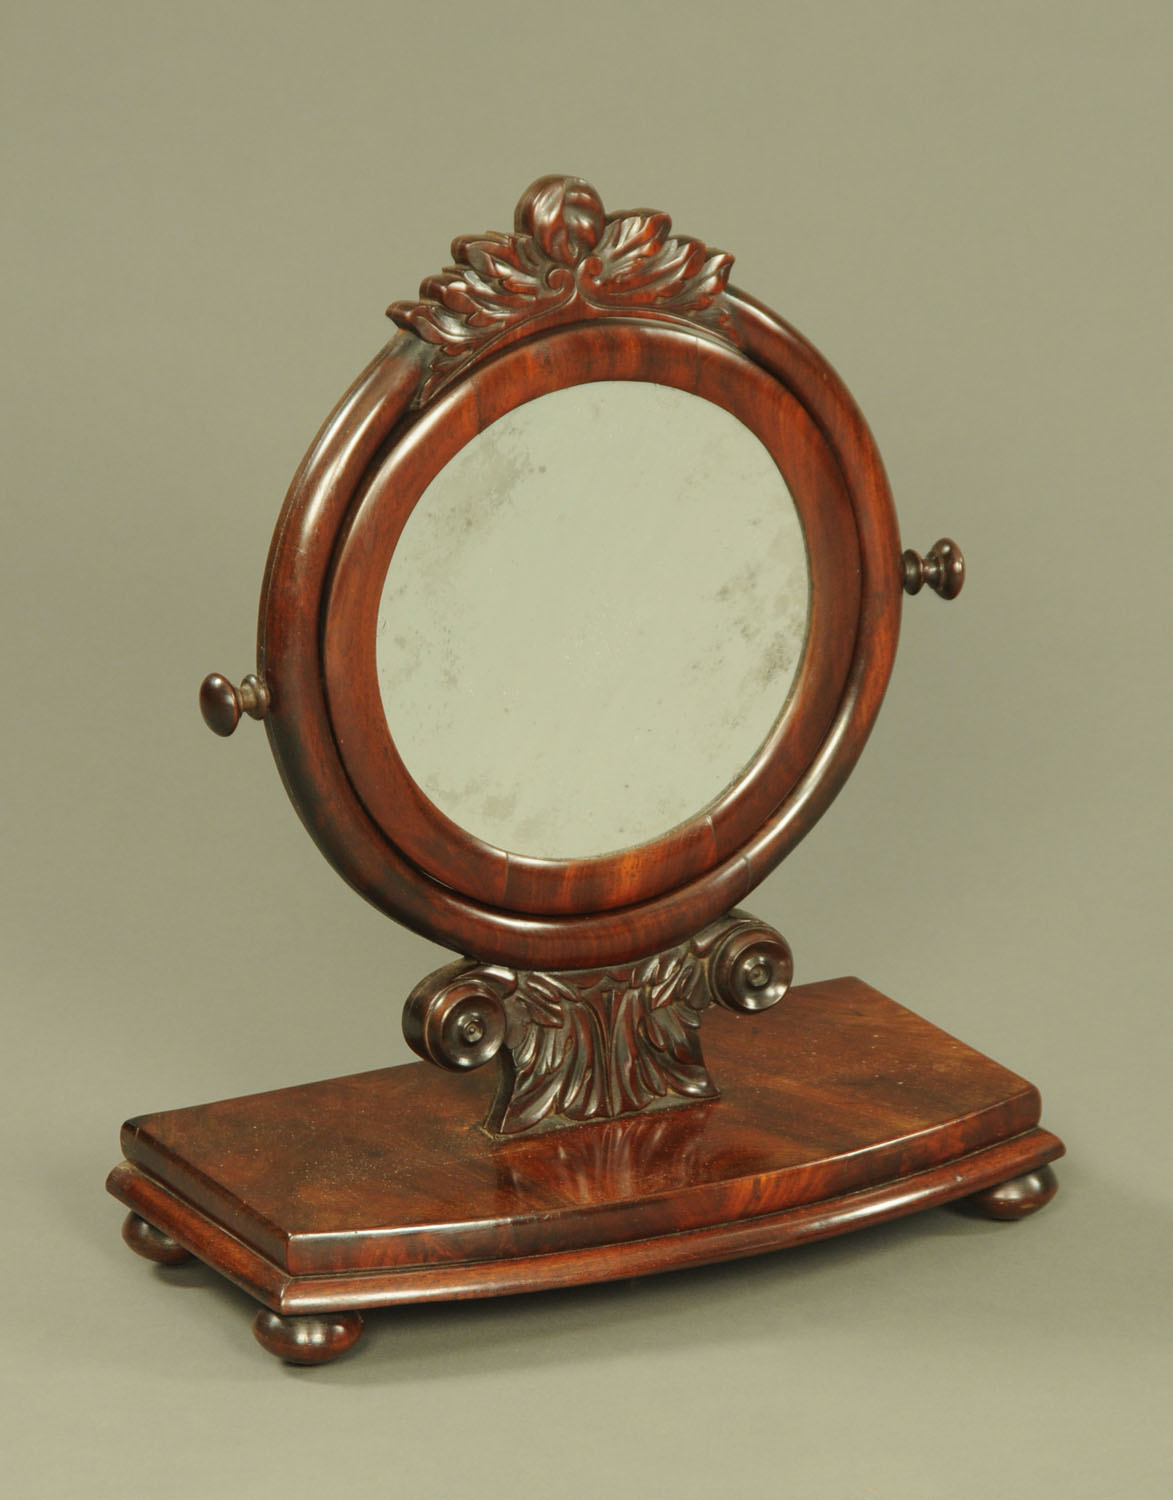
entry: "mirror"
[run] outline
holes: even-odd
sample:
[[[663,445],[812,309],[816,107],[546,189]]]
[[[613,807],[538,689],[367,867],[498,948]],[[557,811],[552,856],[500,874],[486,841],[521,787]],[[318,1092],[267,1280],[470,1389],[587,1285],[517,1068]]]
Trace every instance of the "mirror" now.
[[[811,589],[805,537],[791,493],[769,452],[747,426],[720,406],[680,389],[638,381],[600,381],[550,392],[516,407],[473,438],[430,483],[409,517],[392,555],[379,604],[376,655],[379,690],[390,733],[409,773],[436,806],[458,825],[495,847],[534,857],[586,858],[645,843],[705,810],[752,762],[787,703],[807,638]]]
[[[133,1119],[109,1188],[130,1210],[123,1235],[137,1252],[168,1265],[196,1254],[261,1301],[256,1337],[283,1360],[317,1364],[353,1346],[366,1308],[575,1285],[776,1249],[965,1196],[995,1217],[1018,1218],[1049,1200],[1060,1142],[1038,1126],[1038,1091],[855,978],[790,989],[794,960],[783,936],[740,904],[810,830],[850,775],[876,717],[896,652],[902,590],[957,595],[965,570],[955,543],[903,555],[883,467],[866,424],[836,373],[795,329],[727,283],[732,257],[677,232],[659,210],[609,212],[588,182],[548,175],[521,195],[511,232],[457,237],[450,264],[388,310],[399,330],[336,405],[299,467],[278,520],[262,586],[257,669],[238,686],[211,673],[199,696],[209,727],[228,735],[243,715],[263,720],[285,787],[323,855],[377,909],[460,956],[419,980],[403,1003],[403,1037],[423,1061]]]

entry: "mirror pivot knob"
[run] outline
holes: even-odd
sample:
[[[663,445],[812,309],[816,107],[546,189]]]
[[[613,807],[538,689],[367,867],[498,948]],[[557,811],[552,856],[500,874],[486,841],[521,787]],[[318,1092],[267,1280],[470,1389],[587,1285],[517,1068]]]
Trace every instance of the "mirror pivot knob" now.
[[[199,690],[199,702],[202,715],[209,728],[219,736],[229,736],[234,732],[243,712],[258,721],[268,714],[270,700],[267,685],[253,673],[245,676],[238,688],[220,674],[212,673],[205,678]]]
[[[961,591],[965,578],[965,560],[960,548],[952,539],[944,538],[937,541],[924,559],[910,548],[902,555],[903,589],[910,595],[918,594],[925,583],[943,599],[952,601]]]

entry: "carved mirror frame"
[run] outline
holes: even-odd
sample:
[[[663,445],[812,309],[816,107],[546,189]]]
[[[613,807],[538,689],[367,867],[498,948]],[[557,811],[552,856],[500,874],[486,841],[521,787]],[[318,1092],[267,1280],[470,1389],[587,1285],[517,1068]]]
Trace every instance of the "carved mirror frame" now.
[[[122,1233],[136,1253],[170,1266],[196,1254],[262,1302],[253,1329],[264,1348],[294,1363],[322,1363],[353,1347],[370,1307],[573,1285],[779,1249],[962,1198],[992,1218],[1020,1219],[1051,1200],[1062,1141],[1041,1127],[1037,1089],[856,978],[790,986],[793,962],[783,937],[736,906],[812,826],[849,775],[872,727],[892,669],[903,592],[958,593],[965,563],[952,541],[902,556],[883,466],[862,416],[828,363],[784,321],[727,283],[732,258],[673,232],[662,212],[606,213],[596,192],[578,178],[546,177],[522,195],[513,232],[457,239],[451,266],[388,311],[400,329],[330,416],[293,479],[270,550],[261,602],[257,672],[236,687],[215,673],[201,687],[203,715],[218,733],[231,733],[243,712],[264,721],[287,791],[317,844],[348,882],[388,915],[466,956],[425,977],[406,999],[403,1029],[420,1062],[129,1119],[108,1189],[130,1210]],[[380,690],[375,637],[384,582],[408,517],[444,464],[501,416],[550,393],[597,381],[647,381],[715,403],[761,441],[787,484],[805,539],[810,589],[805,651],[770,734],[742,773],[704,810],[638,847],[584,859],[538,859],[488,845],[439,811],[403,767]],[[472,1072],[497,1058],[496,1082]],[[700,1052],[702,1013],[713,1072]]]
[[[233,724],[241,706],[263,716],[289,797],[324,854],[352,886],[383,911],[441,944],[490,962],[563,970],[627,962],[685,939],[735,906],[809,830],[840,788],[863,748],[887,685],[896,645],[904,578],[894,510],[879,454],[860,412],[828,362],[788,324],[727,282],[733,258],[673,233],[668,215],[647,210],[607,214],[595,190],[577,178],[544,177],[518,203],[514,233],[461,237],[452,245],[453,265],[422,283],[420,300],[387,310],[401,331],[360,376],[323,427],[294,478],[275,532],[261,595],[256,706],[205,687],[204,710],[215,728]],[[402,764],[383,715],[375,666],[375,623],[382,584],[401,528],[434,475],[476,434],[521,403],[569,386],[599,380],[653,381],[711,400],[740,420],[770,450],[791,491],[805,534],[811,578],[810,632],[796,682],[765,745],[720,798],[687,822],[634,849],[586,859],[540,859],[493,848],[451,821],[421,791]]]

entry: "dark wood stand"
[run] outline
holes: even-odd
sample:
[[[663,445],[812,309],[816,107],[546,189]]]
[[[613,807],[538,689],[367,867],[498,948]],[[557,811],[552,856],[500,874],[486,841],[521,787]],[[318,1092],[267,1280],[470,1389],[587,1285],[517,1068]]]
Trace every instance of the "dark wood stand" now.
[[[121,1132],[126,1160],[109,1175],[108,1190],[131,1210],[123,1235],[136,1252],[168,1265],[197,1256],[263,1304],[253,1329],[266,1349],[294,1363],[322,1363],[349,1348],[362,1332],[361,1310],[401,1303],[497,1295],[602,1281],[745,1256],[826,1237],[962,1198],[993,1218],[1018,1219],[1046,1204],[1056,1189],[1049,1165],[1065,1148],[1039,1125],[1040,1101],[1035,1087],[854,978],[794,988],[784,1003],[750,1022],[714,1008],[705,1019],[705,1052],[720,1097],[518,1138],[493,1138],[479,1124],[492,1100],[491,1071],[453,1076],[420,1062],[131,1120]]]
[[[458,237],[450,265],[388,311],[400,331],[346,392],[299,466],[277,523],[262,590],[256,669],[238,687],[216,672],[200,688],[203,716],[216,734],[231,735],[243,715],[264,721],[286,790],[320,849],[352,886],[381,911],[465,958],[427,976],[406,1000],[404,1034],[425,1062],[131,1120],[109,1190],[132,1210],[123,1234],[136,1252],[167,1265],[195,1254],[261,1301],[256,1336],[281,1358],[311,1364],[337,1356],[358,1339],[364,1307],[562,1287],[760,1253],[963,1198],[994,1218],[1020,1218],[1050,1200],[1061,1142],[1039,1127],[1039,1096],[1032,1086],[853,978],[791,991],[792,959],[784,938],[737,906],[812,827],[849,775],[875,721],[894,660],[903,592],[957,597],[966,573],[960,548],[945,537],[924,557],[902,548],[883,464],[862,415],[834,370],[790,325],[727,282],[733,258],[677,231],[661,211],[608,211],[589,182],[557,174],[537,179],[518,200],[512,232]],[[401,756],[378,673],[379,609],[396,546],[433,480],[457,453],[518,407],[577,385],[634,380],[712,401],[755,435],[785,481],[805,539],[811,603],[797,676],[766,740],[717,798],[649,841],[582,858],[550,858],[488,843],[446,816],[416,783]]]

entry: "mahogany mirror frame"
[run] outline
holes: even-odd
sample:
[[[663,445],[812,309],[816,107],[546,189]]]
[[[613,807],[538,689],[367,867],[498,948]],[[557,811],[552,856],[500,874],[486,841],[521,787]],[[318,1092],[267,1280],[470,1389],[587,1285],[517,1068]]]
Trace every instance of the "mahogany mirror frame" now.
[[[369,1308],[584,1284],[780,1249],[955,1201],[994,1219],[1024,1219],[1051,1200],[1062,1142],[1042,1127],[1035,1086],[853,977],[791,987],[792,956],[783,936],[736,905],[810,829],[852,770],[879,710],[896,650],[902,592],[959,593],[965,562],[953,541],[901,556],[887,480],[866,423],[829,364],[784,321],[727,283],[731,257],[673,233],[668,215],[642,210],[607,215],[595,190],[578,178],[543,177],[521,197],[513,231],[455,240],[452,265],[388,311],[401,329],[334,409],[296,474],[277,525],[262,589],[257,670],[236,688],[216,672],[199,697],[209,726],[228,735],[244,713],[264,721],[286,789],[317,844],[348,882],[388,915],[466,956],[426,976],[405,1000],[404,1036],[424,1061],[128,1119],[108,1189],[129,1211],[123,1237],[140,1256],[170,1267],[196,1255],[260,1301],[253,1331],[264,1348],[290,1362],[319,1365],[354,1347]],[[477,840],[435,808],[403,768],[384,709],[375,661],[379,599],[399,534],[432,478],[459,449],[503,414],[552,391],[595,380],[653,381],[716,403],[761,439],[788,485],[805,537],[811,589],[806,647],[789,694],[762,749],[711,805],[659,839],[582,861],[524,858]]]
[[[574,205],[553,202],[545,179],[519,205],[518,222],[551,242],[577,270],[580,292],[551,312],[526,309],[471,352],[428,342],[429,303],[397,304],[390,312],[406,328],[381,351],[328,418],[294,478],[276,528],[263,584],[258,635],[258,673],[268,692],[266,728],[286,790],[321,851],[354,888],[390,916],[453,950],[516,966],[566,969],[623,962],[681,941],[739,903],[812,827],[852,770],[876,718],[895,656],[904,579],[894,510],[879,453],[857,406],[827,361],[788,324],[750,297],[723,284],[731,258],[703,250],[712,294],[649,297],[645,302],[581,296],[594,246],[563,244]],[[805,534],[811,578],[810,632],[795,685],[762,749],[716,802],[664,836],[629,850],[581,860],[532,858],[496,849],[452,822],[421,791],[403,766],[382,711],[375,666],[375,620],[386,568],[410,511],[442,464],[494,420],[537,396],[592,380],[650,380],[713,400],[752,430],[772,453],[791,491]]]

